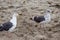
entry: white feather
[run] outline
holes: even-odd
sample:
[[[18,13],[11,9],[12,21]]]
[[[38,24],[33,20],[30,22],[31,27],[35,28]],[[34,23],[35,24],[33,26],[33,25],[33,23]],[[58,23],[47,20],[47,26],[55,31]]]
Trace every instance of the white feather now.
[[[48,22],[52,21],[51,20],[51,16],[50,13],[48,13],[43,17],[45,17],[45,21]]]
[[[51,21],[51,12],[53,12],[49,9],[47,9],[45,15],[44,14],[45,21],[41,22],[42,23],[46,23]]]
[[[13,25],[8,31],[12,32],[16,27],[17,23],[17,14],[13,14],[13,16],[11,20],[10,21]]]

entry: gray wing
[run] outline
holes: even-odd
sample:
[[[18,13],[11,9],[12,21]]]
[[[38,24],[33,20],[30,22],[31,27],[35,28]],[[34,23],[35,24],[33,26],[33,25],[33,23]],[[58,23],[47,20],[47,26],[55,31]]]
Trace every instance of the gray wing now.
[[[14,25],[10,22],[7,22],[2,24],[4,30],[7,31]]]

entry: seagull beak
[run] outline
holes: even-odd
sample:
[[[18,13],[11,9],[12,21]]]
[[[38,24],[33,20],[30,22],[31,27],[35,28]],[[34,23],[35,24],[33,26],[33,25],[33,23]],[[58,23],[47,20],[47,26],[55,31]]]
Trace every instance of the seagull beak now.
[[[17,14],[20,15],[22,15],[22,13]]]

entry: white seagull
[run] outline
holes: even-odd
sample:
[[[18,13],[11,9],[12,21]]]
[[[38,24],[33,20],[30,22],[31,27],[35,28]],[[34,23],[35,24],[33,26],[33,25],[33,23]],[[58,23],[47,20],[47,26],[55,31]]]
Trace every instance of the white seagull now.
[[[11,20],[9,22],[3,23],[0,27],[0,31],[6,31],[13,32],[17,25],[17,18],[18,14],[16,13],[14,13]]]
[[[46,23],[51,21],[51,12],[53,12],[49,9],[47,9],[45,15],[43,16],[35,16],[31,19],[38,23],[42,22],[40,23]]]

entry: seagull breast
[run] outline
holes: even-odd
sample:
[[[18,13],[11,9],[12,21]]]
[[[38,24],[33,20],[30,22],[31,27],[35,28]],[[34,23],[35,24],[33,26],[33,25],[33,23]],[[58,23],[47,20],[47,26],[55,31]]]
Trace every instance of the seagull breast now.
[[[13,25],[8,31],[12,32],[16,27],[17,23],[17,15],[15,13],[10,21]]]

